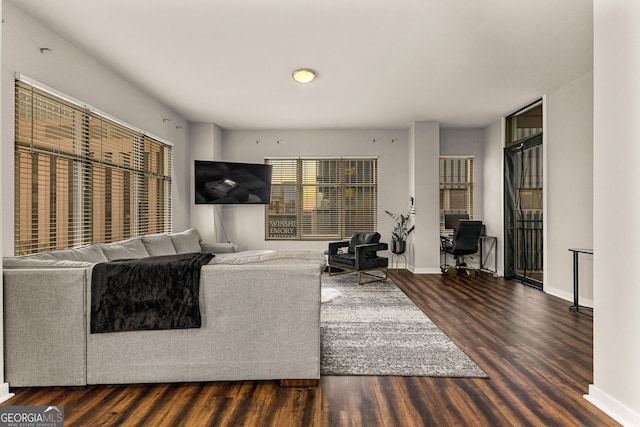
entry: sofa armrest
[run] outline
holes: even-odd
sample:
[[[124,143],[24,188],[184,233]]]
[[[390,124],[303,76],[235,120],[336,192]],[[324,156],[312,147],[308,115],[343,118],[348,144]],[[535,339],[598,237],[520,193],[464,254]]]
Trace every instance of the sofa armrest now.
[[[318,265],[310,264],[293,265],[204,265],[201,271],[203,318],[205,330],[216,331],[214,346],[235,353],[230,359],[242,364],[252,360],[252,365],[261,366],[260,371],[249,374],[246,378],[261,379],[317,379],[320,375],[320,315],[321,271]]]
[[[355,246],[356,269],[360,269],[367,264],[367,259],[378,257],[377,256],[376,252],[382,250],[388,250],[388,243],[370,243],[368,244],[363,244]]]
[[[200,245],[202,249],[202,252],[213,253],[213,254],[224,253],[232,253],[237,252],[237,245],[233,243],[213,243],[201,242]]]
[[[361,253],[374,253],[381,250],[388,250],[388,244],[386,243],[372,243],[368,244],[363,244],[355,246],[356,254]]]
[[[71,386],[86,385],[86,288],[91,276],[92,268],[45,268],[33,269],[3,269],[4,291],[4,327],[5,379],[13,386]]]

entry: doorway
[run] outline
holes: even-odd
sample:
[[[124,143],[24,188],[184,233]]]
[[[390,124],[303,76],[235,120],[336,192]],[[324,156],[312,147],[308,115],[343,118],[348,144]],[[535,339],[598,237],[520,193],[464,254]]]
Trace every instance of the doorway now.
[[[505,173],[505,277],[512,277],[538,289],[542,289],[544,268],[543,260],[543,185],[542,102],[509,117],[507,121],[511,139],[504,151]]]

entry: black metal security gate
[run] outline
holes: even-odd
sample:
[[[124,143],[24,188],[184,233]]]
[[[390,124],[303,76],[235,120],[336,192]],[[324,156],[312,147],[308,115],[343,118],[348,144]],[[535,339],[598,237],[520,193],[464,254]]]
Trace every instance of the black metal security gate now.
[[[543,283],[543,157],[542,134],[537,134],[505,149],[505,276],[514,277],[534,287],[542,289]]]

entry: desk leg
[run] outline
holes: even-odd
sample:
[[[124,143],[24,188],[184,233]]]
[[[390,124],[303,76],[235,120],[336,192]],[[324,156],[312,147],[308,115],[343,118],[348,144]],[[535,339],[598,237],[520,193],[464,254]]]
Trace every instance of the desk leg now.
[[[575,311],[579,311],[579,304],[578,281],[578,252],[574,250],[573,255],[573,283],[574,305],[570,308]]]
[[[588,317],[593,318],[593,315],[583,311],[580,311],[579,299],[578,284],[579,279],[578,275],[579,269],[578,261],[579,251],[573,251],[573,276],[574,284],[573,282],[574,301],[574,305],[570,307],[570,311],[571,310]]]

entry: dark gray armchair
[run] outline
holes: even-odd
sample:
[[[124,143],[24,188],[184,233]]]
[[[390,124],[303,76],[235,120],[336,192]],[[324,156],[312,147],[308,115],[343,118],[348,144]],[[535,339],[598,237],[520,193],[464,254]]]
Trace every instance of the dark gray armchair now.
[[[387,243],[380,243],[380,234],[376,232],[354,232],[350,240],[334,242],[329,242],[328,259],[328,271],[330,276],[332,273],[332,267],[340,270],[340,273],[351,272],[358,272],[358,285],[379,281],[385,281],[388,277],[388,258],[378,256],[377,251],[389,249]],[[369,272],[376,270],[384,272],[384,277]],[[373,278],[372,280],[362,281],[363,274]]]

